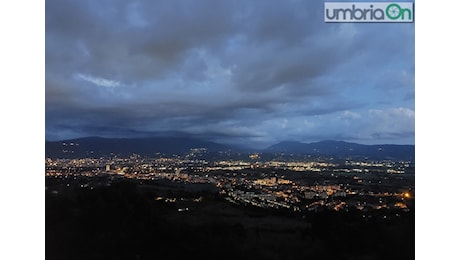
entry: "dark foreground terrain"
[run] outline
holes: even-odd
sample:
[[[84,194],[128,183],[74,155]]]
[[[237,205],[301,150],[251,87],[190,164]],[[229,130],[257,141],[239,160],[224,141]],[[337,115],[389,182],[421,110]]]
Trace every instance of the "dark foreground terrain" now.
[[[207,259],[414,259],[415,255],[414,211],[377,210],[370,212],[362,212],[357,210],[309,212],[295,213],[288,211],[263,209],[232,204],[226,201],[216,192],[211,189],[190,189],[166,183],[147,184],[131,180],[120,180],[107,185],[101,185],[97,187],[83,187],[75,180],[66,183],[47,177],[46,204],[46,259]]]

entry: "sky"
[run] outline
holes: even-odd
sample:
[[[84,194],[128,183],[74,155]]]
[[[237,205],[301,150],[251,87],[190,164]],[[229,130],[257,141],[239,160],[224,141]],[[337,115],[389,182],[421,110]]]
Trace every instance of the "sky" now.
[[[365,144],[415,144],[414,23],[324,23],[324,1],[277,0],[253,1],[198,0],[194,1],[129,1],[47,0],[45,16],[45,134],[47,140],[59,140],[89,136],[115,137],[190,136],[218,142],[263,148],[281,141],[314,142],[324,140],[340,140]]]

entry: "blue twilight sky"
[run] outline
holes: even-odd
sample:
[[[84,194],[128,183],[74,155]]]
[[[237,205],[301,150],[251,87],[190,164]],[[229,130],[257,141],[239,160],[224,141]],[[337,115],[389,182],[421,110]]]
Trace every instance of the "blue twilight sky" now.
[[[414,23],[324,23],[323,10],[324,1],[290,0],[238,1],[210,0],[182,1],[177,0],[153,1],[140,1],[46,0],[46,140],[56,140],[88,136],[121,137],[138,137],[162,135],[174,135],[198,137],[224,143],[242,144],[261,148],[285,140],[309,142],[331,139],[368,144],[394,143],[399,144],[415,144],[414,77]]]

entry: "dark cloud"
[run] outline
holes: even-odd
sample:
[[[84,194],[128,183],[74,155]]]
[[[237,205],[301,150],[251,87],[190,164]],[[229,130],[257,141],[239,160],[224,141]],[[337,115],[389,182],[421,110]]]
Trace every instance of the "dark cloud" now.
[[[143,136],[163,133],[188,134],[226,142],[250,142],[261,145],[290,138],[299,140],[344,138],[349,139],[389,140],[393,142],[413,142],[413,121],[395,129],[388,125],[398,123],[390,120],[378,125],[374,118],[394,113],[413,113],[414,107],[414,59],[413,24],[327,24],[323,22],[323,1],[102,1],[46,0],[46,134],[49,140],[91,135],[114,136]],[[344,113],[359,115],[359,119],[336,119]]]

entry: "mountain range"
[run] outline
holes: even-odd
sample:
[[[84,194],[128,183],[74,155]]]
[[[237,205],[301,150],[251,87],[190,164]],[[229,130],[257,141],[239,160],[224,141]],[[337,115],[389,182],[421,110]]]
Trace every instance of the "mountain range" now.
[[[159,153],[167,155],[171,155],[175,154],[180,155],[188,152],[193,148],[206,148],[211,152],[225,151],[231,149],[228,146],[212,142],[196,139],[184,137],[163,137],[141,138],[113,138],[91,137],[82,138],[58,141],[46,141],[45,148],[46,157],[53,158],[75,158],[96,157],[111,156],[116,155],[120,157],[127,157],[134,153],[143,156],[152,156]]]
[[[45,154],[47,158],[77,158],[113,156],[126,157],[134,153],[143,156],[154,156],[159,154],[168,155],[180,155],[188,153],[192,148],[206,148],[208,153],[230,151],[242,153],[270,153],[321,156],[329,156],[338,158],[361,157],[376,160],[401,160],[414,161],[415,157],[415,145],[394,145],[390,144],[378,145],[366,145],[341,141],[328,140],[314,143],[306,143],[291,141],[280,142],[265,149],[260,150],[237,147],[193,138],[183,137],[163,137],[141,138],[116,138],[86,137],[75,139],[56,141],[46,141],[45,148]]]
[[[271,146],[264,150],[267,152],[273,152],[293,154],[304,154],[315,155],[332,156],[341,158],[352,157],[365,157],[376,160],[398,160],[415,161],[415,145],[396,145],[392,144],[374,145],[366,145],[341,141],[328,140],[314,143],[305,143],[288,141],[279,143]]]

